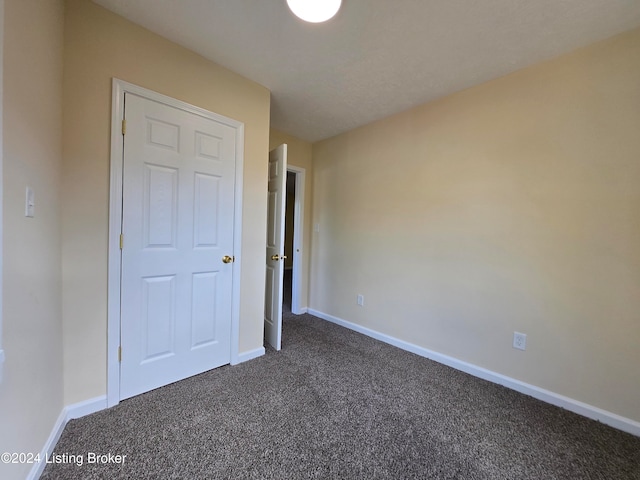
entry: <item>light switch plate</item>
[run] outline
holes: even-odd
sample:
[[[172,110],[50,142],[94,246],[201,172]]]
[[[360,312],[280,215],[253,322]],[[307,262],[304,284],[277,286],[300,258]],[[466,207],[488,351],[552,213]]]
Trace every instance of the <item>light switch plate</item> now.
[[[34,193],[32,187],[26,186],[25,207],[25,217],[34,217],[35,212],[35,208]]]

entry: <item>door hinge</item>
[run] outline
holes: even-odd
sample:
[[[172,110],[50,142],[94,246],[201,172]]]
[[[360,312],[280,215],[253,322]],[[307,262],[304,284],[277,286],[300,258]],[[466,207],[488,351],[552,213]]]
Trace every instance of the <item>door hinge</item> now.
[[[118,361],[121,362],[122,358],[122,348],[120,345],[118,348]]]
[[[120,234],[119,241],[119,246],[121,250],[123,249],[124,235],[122,234]]]
[[[126,119],[123,119],[122,122],[122,135],[125,135],[126,133]]]

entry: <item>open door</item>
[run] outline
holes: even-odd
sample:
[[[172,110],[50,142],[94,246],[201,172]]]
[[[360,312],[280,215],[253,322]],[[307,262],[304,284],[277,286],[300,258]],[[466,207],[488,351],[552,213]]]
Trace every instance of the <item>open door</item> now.
[[[268,207],[267,230],[266,263],[265,305],[265,340],[276,350],[281,350],[282,316],[283,288],[284,258],[284,244],[286,193],[287,156],[287,145],[283,144],[269,153]]]

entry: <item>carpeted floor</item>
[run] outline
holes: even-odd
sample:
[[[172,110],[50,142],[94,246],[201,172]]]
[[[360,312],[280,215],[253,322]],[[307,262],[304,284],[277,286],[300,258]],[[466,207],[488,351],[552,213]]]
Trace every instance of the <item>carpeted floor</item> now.
[[[296,316],[285,314],[282,352],[268,351],[264,357],[239,365],[223,367],[122,402],[116,407],[68,423],[54,453],[81,456],[83,463],[48,464],[42,479],[472,479],[640,479],[640,438],[633,436],[398,349],[308,315]],[[126,455],[125,463],[87,464],[88,452]]]

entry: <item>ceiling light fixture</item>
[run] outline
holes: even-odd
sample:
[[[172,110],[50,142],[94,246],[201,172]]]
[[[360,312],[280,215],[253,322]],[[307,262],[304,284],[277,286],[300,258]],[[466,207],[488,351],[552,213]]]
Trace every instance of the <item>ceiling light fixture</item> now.
[[[318,23],[326,21],[333,17],[337,13],[340,8],[342,0],[287,0],[287,3],[291,11],[302,20],[313,23]]]

